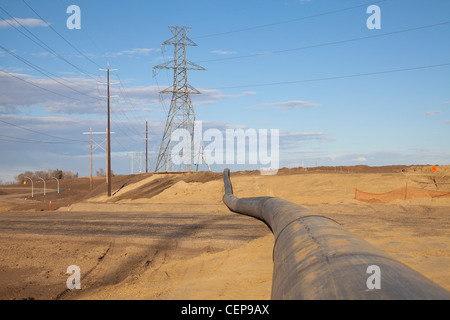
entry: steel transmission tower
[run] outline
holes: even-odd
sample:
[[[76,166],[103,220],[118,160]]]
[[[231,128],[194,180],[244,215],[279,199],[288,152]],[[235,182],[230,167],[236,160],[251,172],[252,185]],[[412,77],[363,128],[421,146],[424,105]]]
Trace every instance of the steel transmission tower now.
[[[179,154],[184,160],[179,166],[179,171],[198,171],[198,165],[202,161],[210,168],[204,156],[204,149],[201,135],[202,133],[195,129],[195,122],[196,118],[191,99],[189,94],[199,94],[201,93],[188,83],[188,70],[206,70],[206,69],[186,59],[186,46],[198,46],[186,36],[191,28],[182,26],[170,26],[169,28],[173,35],[173,37],[162,43],[162,50],[167,45],[174,45],[174,56],[173,60],[167,62],[153,67],[153,72],[156,69],[173,69],[173,85],[159,93],[171,93],[172,97],[157,161],[155,171],[175,171],[176,164],[171,161],[172,143],[172,133],[178,129],[184,129],[184,132],[189,133],[189,137],[183,137],[190,139],[190,149],[189,154],[185,154],[186,149],[183,148]]]

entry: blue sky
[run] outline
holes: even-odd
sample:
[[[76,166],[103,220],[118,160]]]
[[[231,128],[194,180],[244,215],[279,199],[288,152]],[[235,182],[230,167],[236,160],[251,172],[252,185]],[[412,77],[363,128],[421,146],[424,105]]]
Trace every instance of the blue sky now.
[[[189,36],[198,46],[188,48],[188,58],[207,69],[189,72],[189,82],[203,94],[192,97],[197,117],[208,128],[280,129],[280,166],[347,165],[450,164],[450,56],[450,2],[446,0],[397,0],[375,1],[350,0],[232,1],[98,1],[0,0],[0,66],[0,143],[0,180],[9,181],[17,174],[26,170],[62,169],[89,175],[89,139],[81,132],[106,130],[106,103],[97,97],[105,94],[105,87],[97,84],[99,66],[105,68],[108,60],[111,68],[119,69],[111,73],[111,79],[122,84],[113,86],[112,117],[112,169],[119,174],[131,173],[131,152],[145,151],[145,120],[149,122],[150,171],[153,169],[170,100],[168,96],[160,103],[157,92],[171,85],[171,73],[163,70],[153,77],[151,68],[172,58],[171,47],[162,53],[160,44],[172,36],[167,26],[190,26]],[[81,29],[68,30],[66,8],[74,4],[81,8]],[[368,29],[366,8],[375,3],[381,10],[381,29]],[[94,154],[94,171],[105,166],[105,152],[98,148]],[[138,172],[139,161],[134,162],[134,173]],[[232,165],[231,170],[246,168]]]

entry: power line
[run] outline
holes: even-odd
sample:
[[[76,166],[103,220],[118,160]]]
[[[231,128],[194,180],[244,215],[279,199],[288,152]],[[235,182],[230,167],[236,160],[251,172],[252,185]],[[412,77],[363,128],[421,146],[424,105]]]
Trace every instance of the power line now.
[[[16,79],[24,82],[28,84],[43,90],[54,94],[59,96],[77,101],[81,101],[81,100],[62,94],[40,86],[34,83],[21,78],[4,70],[0,69],[0,71],[5,73],[12,77],[16,78]],[[85,124],[85,122],[78,121],[74,119],[72,119],[72,121],[80,124]]]
[[[58,79],[60,79],[59,77],[52,73],[34,64],[26,59],[7,49],[1,45],[0,44],[0,48],[17,59],[21,61],[34,69],[45,76],[54,81],[68,88],[69,89],[86,96],[92,99],[98,99],[71,87],[57,80]],[[67,81],[71,83],[73,82],[69,81]],[[49,74],[51,75],[53,76],[49,76]],[[54,78],[55,76],[57,79]]]
[[[124,136],[128,137],[130,140],[135,135],[134,133],[128,134],[127,133],[125,127],[125,125],[121,122],[119,122],[115,120],[111,120],[112,124],[116,126],[119,131],[121,131],[123,135]],[[117,114],[114,112],[112,112],[112,114]],[[128,141],[128,145],[130,142],[131,141]],[[131,132],[130,130],[127,132]],[[137,144],[137,141],[136,142]]]
[[[348,78],[367,76],[374,75],[391,73],[408,71],[424,69],[441,67],[450,66],[450,63],[442,63],[444,64],[439,64],[408,68],[394,69],[383,71],[363,73],[347,75],[319,78],[300,80],[290,81],[276,82],[256,84],[252,84],[233,86],[210,88],[218,90],[221,89],[229,89],[251,87],[260,87],[265,86],[280,85],[298,83],[312,82],[319,81],[334,80]]]
[[[141,133],[138,132],[135,127],[128,123],[131,121],[123,110],[120,108],[116,110],[116,108],[112,108],[111,113],[119,116],[119,118],[121,113],[125,118],[121,117],[127,125],[131,128],[130,132],[133,131],[135,132],[137,136],[141,136]],[[133,133],[130,135],[126,133],[127,129],[125,128],[125,124],[123,124],[114,120],[111,120],[114,125],[117,125],[117,127],[123,134],[123,135],[131,138],[134,134]],[[117,72],[115,72],[117,77],[118,77],[119,81],[114,84],[119,84],[119,90],[124,100],[125,100],[125,96],[124,91],[121,90],[120,86],[122,86],[123,87],[119,77],[118,76]],[[123,106],[123,102],[117,99],[114,99],[118,97],[119,96],[111,96],[111,100],[112,100],[117,104]],[[124,119],[126,118],[127,120]]]
[[[121,144],[123,143],[120,143],[120,142],[114,135],[113,138],[121,147],[123,151],[127,152],[126,148]]]
[[[66,95],[47,89],[38,85],[34,83],[21,78],[14,75],[4,70],[0,70],[0,71],[5,73],[12,77],[16,78],[17,79],[33,86],[41,89],[59,96],[74,100],[78,101],[82,101],[76,98],[70,97]]]
[[[118,73],[116,72],[115,71],[118,81],[119,79],[119,90],[121,94],[125,101],[126,102],[131,106],[131,110],[137,117],[136,110],[136,106],[131,100],[126,92],[122,82]],[[119,109],[120,112],[125,116],[128,121],[131,121],[123,110]],[[133,125],[132,127],[131,127],[133,130],[139,136],[141,135]]]
[[[450,21],[440,23],[412,28],[380,34],[343,40],[313,45],[295,48],[280,50],[258,53],[251,54],[239,56],[219,58],[215,59],[205,60],[198,61],[198,63],[204,63],[220,61],[231,60],[253,57],[261,56],[265,56],[269,55],[282,53],[302,50],[333,45],[351,42],[369,39],[382,37],[397,34],[419,30],[429,28],[450,24]]]
[[[85,140],[73,139],[66,138],[53,135],[45,133],[27,128],[14,124],[4,120],[0,119],[0,122],[2,122],[9,125],[25,130],[43,135],[63,140],[70,142],[86,142]]]
[[[84,54],[79,50],[71,43],[64,37],[58,32],[40,15],[24,0],[22,0],[26,5],[29,8],[42,20],[58,35],[68,44],[80,54],[95,65],[100,68],[100,65],[99,65]]]
[[[114,124],[117,125],[119,130],[126,136],[138,143],[138,141],[132,137],[136,136],[141,137],[143,133],[139,132],[134,125],[131,124],[132,120],[128,117],[127,113],[123,109],[119,107],[120,108],[113,108],[112,113],[124,120],[119,122],[113,121]],[[131,108],[131,112],[136,113],[135,103],[134,105],[126,92],[122,82],[119,75],[116,70],[115,74],[118,80],[119,87],[118,87],[120,95],[123,99],[112,99],[118,105],[125,107],[127,103]],[[131,129],[127,131],[126,127]],[[130,136],[127,132],[131,132]]]
[[[69,61],[60,55],[43,41],[32,32],[25,26],[22,24],[6,10],[0,6],[1,11],[2,10],[10,16],[17,23],[25,30],[35,38],[36,40],[33,39],[7,20],[1,16],[0,17],[1,18],[5,21],[12,27],[39,46],[56,57],[60,59],[73,67],[82,73],[93,79],[96,79],[91,76],[93,74],[80,68]]]
[[[65,144],[68,142],[49,141],[45,141],[32,139],[28,139],[24,138],[16,137],[5,135],[0,134],[1,137],[11,138],[12,139],[17,139],[15,140],[0,139],[3,141],[15,142],[24,143],[37,143],[54,144]]]
[[[239,29],[223,32],[216,33],[195,37],[192,39],[197,39],[217,36],[229,34],[246,31],[252,30],[284,24],[295,22],[299,21],[318,17],[332,14],[342,12],[353,9],[362,7],[366,7],[370,5],[387,1],[385,0],[381,0],[373,2],[345,8],[326,12],[308,16],[287,20],[271,23],[260,25]]]
[[[116,126],[119,131],[125,136],[131,138],[131,136],[130,135],[126,133],[126,130],[122,123],[111,119],[112,124]],[[86,36],[94,45],[100,54],[101,50],[98,45],[89,35],[84,28],[85,32],[84,30]],[[119,144],[123,151],[127,152],[127,149],[120,141],[116,136],[112,136],[112,139]],[[116,75],[119,81],[119,86],[120,93],[124,96],[121,89],[120,88],[121,87],[125,90],[123,86],[119,76],[117,72],[114,72]],[[126,118],[130,121],[124,112],[120,109],[119,110],[120,112],[125,115]],[[136,128],[135,130],[134,126],[130,125],[131,128],[137,133]],[[112,112],[112,113],[116,114],[116,112],[113,107]],[[113,99],[118,104],[122,104],[117,100]],[[127,99],[128,99],[128,95],[125,94]],[[128,102],[133,105],[135,105],[131,103],[131,100]],[[140,135],[140,133],[137,134]],[[98,86],[97,89],[98,91]],[[100,91],[99,94],[100,96]],[[123,131],[122,129],[123,126]]]
[[[36,143],[38,142],[19,141],[21,140],[17,141],[19,140],[12,140],[0,138],[0,141],[2,141],[14,143]]]
[[[116,71],[116,75],[119,81],[119,90],[122,94],[122,95],[127,102],[132,106],[132,112],[136,113],[136,104],[133,103],[129,97],[122,82],[118,73]]]
[[[158,88],[159,94],[158,96],[159,100],[161,103],[165,112],[168,112],[168,109],[165,102],[164,95],[161,95],[161,88],[157,79],[157,74],[159,73],[159,69],[153,69],[153,77],[155,80]],[[162,47],[161,50],[162,55],[164,64],[166,64],[167,63],[166,58],[164,52],[164,46],[160,46]],[[170,85],[170,81],[168,71],[168,69],[165,69],[165,71],[167,78],[168,85]]]
[[[136,135],[140,136],[142,134],[140,133],[139,133],[135,127],[131,125],[131,121],[126,114],[122,109],[118,109],[118,111],[116,110],[113,111],[114,114],[119,116],[119,114],[121,114],[125,116],[125,118],[122,117],[123,121],[131,128],[129,131],[132,132],[132,135]],[[130,137],[128,134],[124,133],[125,135]],[[116,99],[116,104],[119,104],[117,100]],[[126,118],[127,120],[124,119]],[[116,124],[118,124],[117,122]]]

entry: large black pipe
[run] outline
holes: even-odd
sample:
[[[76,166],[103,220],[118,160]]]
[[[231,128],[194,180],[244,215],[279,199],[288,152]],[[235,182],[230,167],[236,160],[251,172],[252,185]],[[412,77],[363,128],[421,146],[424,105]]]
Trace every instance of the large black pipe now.
[[[359,300],[372,299],[430,299],[437,300],[450,299],[450,292],[408,267],[342,227],[335,221],[327,217],[310,213],[303,207],[280,198],[268,197],[237,198],[233,193],[229,169],[224,169],[223,176],[225,191],[223,201],[231,211],[261,219],[269,226],[275,237],[273,252],[274,265],[271,298],[275,300],[288,299],[355,299]]]

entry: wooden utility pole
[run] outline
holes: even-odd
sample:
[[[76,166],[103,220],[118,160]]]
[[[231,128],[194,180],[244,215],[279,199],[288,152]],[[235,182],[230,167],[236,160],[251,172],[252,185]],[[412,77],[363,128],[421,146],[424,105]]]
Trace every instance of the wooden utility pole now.
[[[92,156],[92,128],[90,128],[90,189],[92,192],[93,188],[93,183],[92,166],[93,159]]]
[[[83,134],[89,134],[90,136],[90,190],[93,190],[93,173],[92,175],[93,169],[93,153],[97,148],[101,148],[102,150],[106,151],[102,146],[102,144],[107,142],[108,132],[93,132],[91,127],[89,132],[83,132]],[[94,134],[106,135],[106,139],[99,143],[95,141],[94,142],[93,135]],[[110,134],[114,134],[114,132],[109,132]]]
[[[146,173],[148,173],[148,121],[146,121],[146,140],[145,138],[146,142]]]
[[[99,69],[99,70],[108,72],[107,73],[107,84],[106,82],[107,88],[107,121],[106,144],[106,156],[107,160],[106,167],[106,176],[107,192],[107,196],[110,197],[111,195],[111,145],[110,136],[111,132],[110,127],[110,77],[110,71],[114,71],[118,69],[110,69],[109,66],[109,60],[107,64],[107,69]]]
[[[108,61],[107,70],[107,122],[107,171],[106,175],[107,193],[108,197],[112,196],[111,195],[111,153],[110,132],[110,90],[109,85],[110,87],[109,80],[109,63]]]

